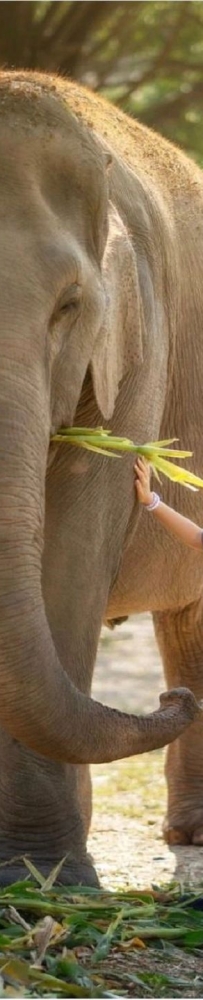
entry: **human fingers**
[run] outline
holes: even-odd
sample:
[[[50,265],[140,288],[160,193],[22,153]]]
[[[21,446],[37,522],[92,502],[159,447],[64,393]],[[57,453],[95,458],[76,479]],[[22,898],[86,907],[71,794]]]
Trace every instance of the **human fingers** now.
[[[134,467],[136,475],[140,481],[144,483],[148,483],[150,476],[150,471],[148,467],[147,469],[147,466],[140,463],[136,463]]]
[[[142,456],[138,456],[135,463],[134,468],[137,469],[137,468],[143,471],[147,472],[149,469],[149,464]]]

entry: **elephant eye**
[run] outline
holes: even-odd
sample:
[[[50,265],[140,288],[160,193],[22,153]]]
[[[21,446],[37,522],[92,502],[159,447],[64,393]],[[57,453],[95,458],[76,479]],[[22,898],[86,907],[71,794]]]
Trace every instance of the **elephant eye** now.
[[[57,306],[55,310],[55,317],[60,317],[60,316],[77,309],[80,303],[81,297],[81,292],[82,290],[80,285],[76,284],[73,284],[66,289],[58,302]]]

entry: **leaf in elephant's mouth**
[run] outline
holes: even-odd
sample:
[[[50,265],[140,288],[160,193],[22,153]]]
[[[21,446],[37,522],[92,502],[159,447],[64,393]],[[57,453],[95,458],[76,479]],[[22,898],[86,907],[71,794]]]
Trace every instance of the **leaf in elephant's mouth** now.
[[[115,436],[109,430],[105,430],[101,427],[96,428],[77,427],[61,428],[50,440],[59,443],[67,443],[76,447],[81,447],[109,457],[122,457],[122,453],[126,452],[143,456],[150,464],[158,479],[160,472],[171,480],[193,490],[203,487],[203,479],[191,472],[175,464],[171,459],[178,459],[192,457],[193,453],[190,451],[169,448],[169,446],[179,440],[177,438],[169,439],[163,441],[151,442],[142,445],[136,444],[129,439]]]

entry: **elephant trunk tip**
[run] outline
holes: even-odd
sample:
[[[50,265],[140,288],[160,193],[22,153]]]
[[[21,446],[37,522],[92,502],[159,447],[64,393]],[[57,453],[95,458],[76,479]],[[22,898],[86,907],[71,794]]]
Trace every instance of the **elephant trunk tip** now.
[[[165,692],[160,695],[160,707],[159,711],[162,710],[177,707],[177,711],[181,709],[187,725],[187,720],[192,722],[195,718],[203,712],[203,698],[198,702],[195,697],[195,696],[191,690],[185,687],[177,687]]]

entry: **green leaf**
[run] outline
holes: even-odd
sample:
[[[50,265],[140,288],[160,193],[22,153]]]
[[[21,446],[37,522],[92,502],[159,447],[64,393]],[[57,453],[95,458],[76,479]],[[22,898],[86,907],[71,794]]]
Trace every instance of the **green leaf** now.
[[[158,456],[156,459],[156,468],[165,475],[172,480],[186,486],[190,485],[196,488],[203,487],[203,479],[188,471],[180,467],[175,466],[175,464],[164,459]]]
[[[193,948],[203,945],[203,928],[201,929],[200,929],[196,928],[198,929],[193,929],[189,930],[187,934],[184,937],[184,947]]]
[[[93,959],[94,963],[103,959],[108,955],[110,948],[112,940],[119,925],[122,921],[124,915],[124,911],[125,910],[121,909],[116,918],[110,924],[106,932],[103,936],[101,943],[97,947],[94,954]]]
[[[44,877],[38,870],[30,860],[30,859],[25,856],[24,855],[23,860],[25,865],[34,878],[39,884],[42,888],[45,882],[45,878]]]
[[[57,996],[61,993],[68,997],[74,998],[77,997],[89,997],[89,991],[84,987],[72,982],[67,982],[57,977],[51,975],[41,970],[30,968],[29,971],[29,978],[32,983],[40,983],[43,987],[49,987],[50,989],[57,990]]]
[[[43,884],[43,892],[50,890],[53,886],[66,860],[67,856],[67,853],[61,860],[52,870],[47,878],[48,879],[44,879]]]
[[[163,447],[167,446],[175,442],[179,441],[179,438],[174,437],[174,438],[167,439],[163,440],[159,440],[154,442],[149,442],[147,446],[147,447],[152,448],[159,449]]]

